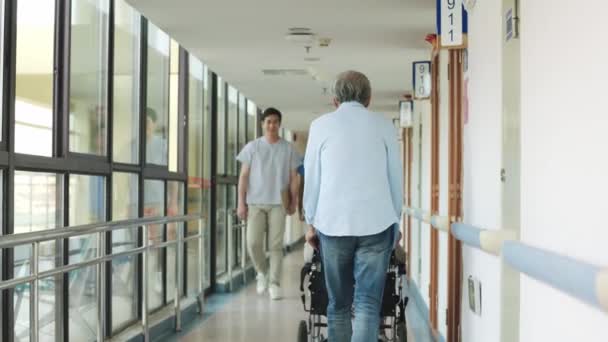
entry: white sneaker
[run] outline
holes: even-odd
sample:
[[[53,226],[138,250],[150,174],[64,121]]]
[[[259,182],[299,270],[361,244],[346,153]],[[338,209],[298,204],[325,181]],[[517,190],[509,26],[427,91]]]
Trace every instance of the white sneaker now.
[[[269,290],[270,298],[273,300],[277,300],[282,298],[282,294],[281,289],[278,285],[274,284],[271,284]]]
[[[266,275],[262,274],[258,274],[257,277],[257,285],[256,289],[258,294],[263,294],[266,290],[268,285],[267,283],[267,279]]]

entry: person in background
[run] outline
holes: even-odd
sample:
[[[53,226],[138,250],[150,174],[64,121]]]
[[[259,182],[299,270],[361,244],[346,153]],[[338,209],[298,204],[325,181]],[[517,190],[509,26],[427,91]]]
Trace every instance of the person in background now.
[[[282,118],[281,112],[274,108],[268,108],[263,113],[262,118],[263,136],[247,144],[239,154],[236,159],[242,163],[238,187],[238,204],[237,213],[240,219],[247,219],[247,237],[248,251],[257,273],[257,291],[260,295],[268,289],[271,299],[276,300],[282,297],[280,283],[283,253],[282,245],[285,229],[286,214],[292,215],[298,206],[298,194],[296,169],[300,164],[301,159],[291,144],[283,139],[279,135]],[[266,262],[266,255],[264,249],[264,235],[266,231],[269,237],[270,266]]]
[[[381,307],[386,273],[395,241],[402,209],[402,168],[395,128],[391,121],[367,109],[371,100],[371,87],[368,78],[360,72],[349,71],[339,74],[334,86],[336,111],[322,116],[314,121],[310,128],[304,163],[306,175],[303,204],[306,221],[311,227],[306,235],[307,242],[320,249],[329,301],[327,310],[328,324],[328,340],[334,342],[366,342],[378,340]],[[354,322],[351,316],[354,305]]]

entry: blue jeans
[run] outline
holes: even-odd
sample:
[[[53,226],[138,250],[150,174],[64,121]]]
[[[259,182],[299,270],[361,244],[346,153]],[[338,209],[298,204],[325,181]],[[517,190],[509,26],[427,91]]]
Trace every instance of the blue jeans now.
[[[321,248],[321,254],[329,302],[327,310],[328,320],[328,342],[370,342],[378,340],[381,307],[387,269],[394,241],[394,230],[392,226],[382,232],[374,235],[358,237],[354,236],[334,237],[324,235],[318,232]],[[351,319],[351,312],[354,303],[354,323]]]

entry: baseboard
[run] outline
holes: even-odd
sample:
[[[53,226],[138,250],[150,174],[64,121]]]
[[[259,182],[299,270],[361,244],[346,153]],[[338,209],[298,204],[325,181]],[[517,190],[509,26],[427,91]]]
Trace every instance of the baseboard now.
[[[426,303],[423,298],[419,289],[412,280],[406,282],[407,291],[410,297],[418,312],[420,317],[424,320],[425,329],[428,330],[428,335],[432,337],[436,342],[445,342],[445,337],[438,333],[433,331],[430,324],[429,316],[429,309]]]
[[[215,292],[219,293],[223,293],[236,292],[241,288],[247,285],[255,279],[256,273],[254,267],[250,264],[245,268],[244,275],[242,269],[233,270],[232,281],[231,285],[227,275],[220,277],[216,282]]]
[[[150,316],[151,325],[149,333],[150,339],[154,341],[164,340],[164,337],[175,334],[175,313],[170,305]],[[184,299],[182,302],[181,316],[182,324],[187,324],[200,316],[200,307],[198,302],[193,299]],[[116,336],[110,339],[110,341],[144,342],[144,337],[141,331],[141,325],[135,324],[130,328]]]

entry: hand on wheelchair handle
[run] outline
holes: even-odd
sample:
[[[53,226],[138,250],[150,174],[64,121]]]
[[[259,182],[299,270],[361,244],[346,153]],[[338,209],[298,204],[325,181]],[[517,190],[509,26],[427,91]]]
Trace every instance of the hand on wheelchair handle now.
[[[315,250],[319,250],[319,240],[318,236],[314,227],[310,227],[306,233],[305,238],[307,243],[309,243]]]

